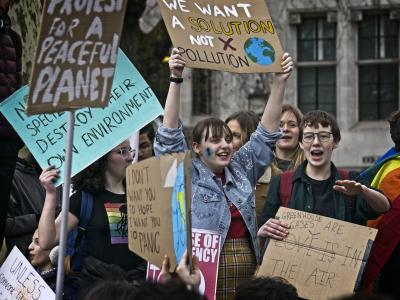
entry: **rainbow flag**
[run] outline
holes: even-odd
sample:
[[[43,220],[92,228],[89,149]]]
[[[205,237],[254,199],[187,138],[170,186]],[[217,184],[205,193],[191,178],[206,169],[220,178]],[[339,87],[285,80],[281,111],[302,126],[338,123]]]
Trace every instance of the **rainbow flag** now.
[[[373,283],[400,240],[400,153],[394,148],[389,149],[376,163],[360,175],[368,179],[372,187],[378,189],[384,193],[391,203],[391,209],[376,220],[369,221],[367,225],[378,229],[378,233],[372,248],[367,264],[364,276],[364,290],[371,291]]]
[[[126,203],[105,203],[104,205],[106,210],[109,222],[110,233],[111,237],[111,244],[128,244],[128,234],[127,211],[127,207]]]

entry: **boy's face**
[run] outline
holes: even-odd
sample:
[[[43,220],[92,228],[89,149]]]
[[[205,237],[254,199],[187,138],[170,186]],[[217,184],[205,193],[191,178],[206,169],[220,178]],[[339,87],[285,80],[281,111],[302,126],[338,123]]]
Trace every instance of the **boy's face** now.
[[[303,131],[303,135],[301,138],[300,146],[304,151],[304,153],[310,167],[318,169],[323,169],[328,166],[331,162],[331,158],[333,150],[337,147],[337,143],[334,140],[331,128],[331,126],[324,127],[320,124],[318,124],[318,127],[306,126]]]
[[[201,144],[193,143],[193,148],[194,152],[198,155],[201,160],[211,171],[216,172],[222,172],[224,167],[228,166],[232,157],[234,151],[233,149],[232,138],[224,133],[222,137],[218,138],[211,135],[211,129],[209,129],[209,135],[207,140],[205,140],[206,133],[204,131],[202,139]]]

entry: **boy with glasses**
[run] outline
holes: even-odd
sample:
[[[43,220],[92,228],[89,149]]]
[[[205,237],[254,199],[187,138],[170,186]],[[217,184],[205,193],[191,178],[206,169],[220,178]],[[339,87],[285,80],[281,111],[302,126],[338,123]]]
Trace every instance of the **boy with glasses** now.
[[[259,238],[272,238],[281,240],[288,235],[289,227],[287,223],[273,218],[281,205],[290,208],[321,215],[349,222],[365,225],[368,219],[375,219],[382,213],[387,211],[390,206],[388,199],[380,192],[372,189],[362,183],[355,181],[357,174],[352,172],[348,173],[343,170],[338,170],[331,160],[332,152],[337,146],[341,139],[339,127],[334,117],[323,111],[310,111],[304,116],[300,126],[300,146],[304,152],[306,159],[294,172],[283,174],[274,178],[271,183],[266,202],[263,209],[262,220],[264,224],[258,231]],[[288,199],[284,200],[282,195],[285,190],[290,190]],[[286,179],[288,186],[282,186],[281,181]]]

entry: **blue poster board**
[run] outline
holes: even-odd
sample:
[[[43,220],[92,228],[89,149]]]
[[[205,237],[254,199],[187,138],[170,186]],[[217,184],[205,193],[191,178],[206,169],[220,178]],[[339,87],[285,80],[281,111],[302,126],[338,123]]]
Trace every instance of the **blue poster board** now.
[[[108,106],[104,108],[81,108],[75,112],[75,120],[71,176],[72,177],[126,139],[134,132],[143,127],[161,114],[163,110],[158,100],[151,89],[134,66],[123,52],[119,50],[115,73]],[[28,86],[24,86],[0,104],[0,110],[17,132],[42,168],[52,165],[60,169],[60,178],[56,183],[57,187],[63,182],[67,129],[67,116],[66,112],[61,112],[28,116],[25,112],[25,105],[29,90]]]

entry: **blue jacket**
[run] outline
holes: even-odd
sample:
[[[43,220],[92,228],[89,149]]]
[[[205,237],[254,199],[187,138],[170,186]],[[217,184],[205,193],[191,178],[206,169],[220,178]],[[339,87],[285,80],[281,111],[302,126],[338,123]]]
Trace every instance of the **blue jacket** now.
[[[260,262],[260,249],[257,238],[257,226],[256,221],[254,188],[258,180],[263,174],[266,168],[273,160],[276,141],[281,136],[281,132],[270,133],[260,124],[257,129],[251,136],[249,141],[235,153],[229,165],[224,169],[226,182],[223,186],[218,178],[198,159],[193,159],[191,167],[192,179],[192,199],[191,203],[192,227],[196,228],[217,231],[221,236],[221,248],[225,241],[231,221],[231,216],[229,208],[230,203],[235,205],[241,214],[250,234],[252,245],[257,262]],[[168,153],[184,152],[187,148],[182,128],[167,128],[162,126],[158,129],[154,148],[157,156]]]

